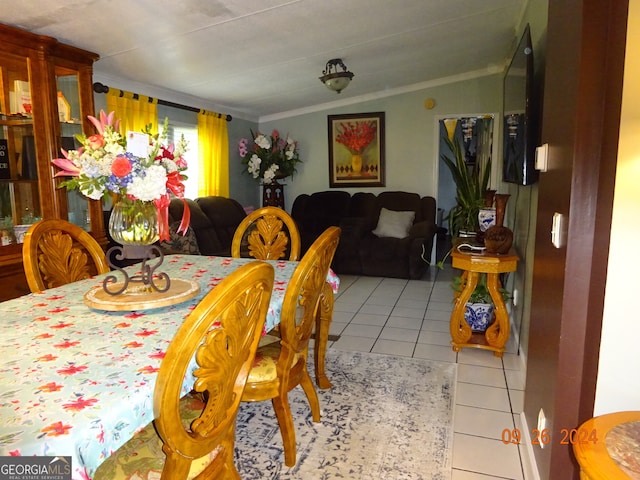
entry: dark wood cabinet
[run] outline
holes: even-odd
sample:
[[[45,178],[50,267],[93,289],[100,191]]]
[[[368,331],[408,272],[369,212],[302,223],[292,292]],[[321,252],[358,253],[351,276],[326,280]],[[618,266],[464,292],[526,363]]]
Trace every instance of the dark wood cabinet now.
[[[88,231],[104,246],[106,242],[101,202],[87,199],[76,191],[70,192],[59,186],[63,178],[54,178],[55,172],[50,160],[60,156],[61,147],[74,148],[74,136],[84,131],[91,132],[93,128],[86,116],[94,114],[92,84],[93,64],[99,58],[97,54],[64,44],[51,37],[33,34],[24,30],[0,24],[0,301],[28,293],[22,265],[22,249],[21,238],[28,226],[41,218],[60,218],[67,219]]]

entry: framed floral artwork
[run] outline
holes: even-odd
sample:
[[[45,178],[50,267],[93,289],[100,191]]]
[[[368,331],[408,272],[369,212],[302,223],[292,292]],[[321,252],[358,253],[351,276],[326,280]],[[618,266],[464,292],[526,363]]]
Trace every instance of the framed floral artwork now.
[[[331,188],[348,187],[376,187],[385,186],[385,145],[384,112],[332,115],[328,116],[329,174]]]

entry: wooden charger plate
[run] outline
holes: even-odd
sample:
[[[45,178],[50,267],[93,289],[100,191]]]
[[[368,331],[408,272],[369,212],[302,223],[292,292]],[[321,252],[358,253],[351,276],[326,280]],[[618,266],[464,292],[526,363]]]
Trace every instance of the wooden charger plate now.
[[[163,307],[178,304],[193,298],[199,293],[200,287],[198,283],[194,281],[177,279],[171,279],[170,288],[164,292],[159,292],[154,290],[137,292],[131,291],[142,286],[133,284],[128,291],[118,295],[111,295],[104,291],[102,286],[91,289],[84,296],[84,303],[88,306],[95,309],[109,311],[124,311],[143,310]],[[116,290],[122,287],[123,282],[118,282],[110,285],[111,290]]]

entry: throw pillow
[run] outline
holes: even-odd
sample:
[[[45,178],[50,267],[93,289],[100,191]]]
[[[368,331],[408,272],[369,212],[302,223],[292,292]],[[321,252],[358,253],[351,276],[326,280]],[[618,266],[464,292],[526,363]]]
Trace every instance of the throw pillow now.
[[[163,241],[159,243],[161,247],[173,252],[177,252],[186,254],[199,255],[200,251],[197,242],[194,230],[189,226],[185,235],[183,237],[182,233],[177,233],[180,223],[181,222],[177,221],[171,223],[169,226],[170,241]]]
[[[378,237],[404,238],[408,236],[411,227],[415,218],[415,211],[395,211],[382,208],[380,214],[377,226],[372,233]]]

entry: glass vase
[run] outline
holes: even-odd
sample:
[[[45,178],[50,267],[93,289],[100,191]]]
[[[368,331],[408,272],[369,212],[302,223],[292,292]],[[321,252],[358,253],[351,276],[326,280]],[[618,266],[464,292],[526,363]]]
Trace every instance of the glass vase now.
[[[121,199],[115,203],[110,218],[108,228],[112,239],[123,246],[127,245],[140,246],[149,245],[157,241],[159,237],[158,232],[158,221],[156,205],[152,202],[145,202],[138,200]]]

